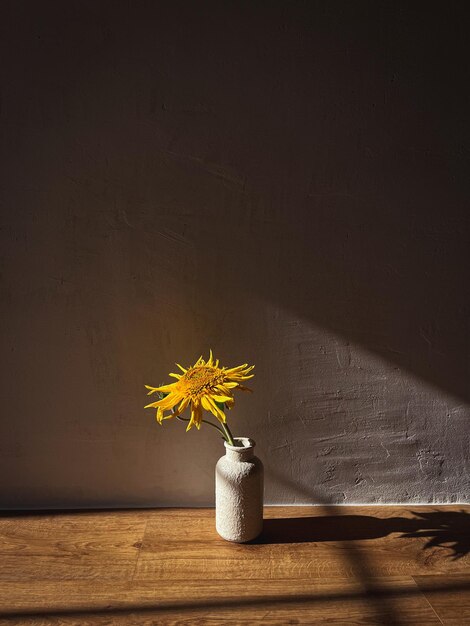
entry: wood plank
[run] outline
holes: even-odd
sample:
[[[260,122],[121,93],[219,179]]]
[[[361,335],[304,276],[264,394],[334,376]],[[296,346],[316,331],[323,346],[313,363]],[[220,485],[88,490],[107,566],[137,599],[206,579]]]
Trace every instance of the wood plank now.
[[[418,576],[414,578],[418,586],[441,620],[445,625],[454,626],[462,626],[465,624],[470,624],[470,570],[467,574],[427,576]]]
[[[470,542],[469,507],[267,507],[263,536],[248,544],[233,544],[220,539],[214,528],[214,509],[169,509],[0,516],[0,624],[185,624],[286,624],[290,623],[381,624],[470,624],[467,608]]]
[[[125,511],[121,512],[80,512],[64,514],[28,515],[19,515],[11,517],[0,516],[0,580],[31,580],[40,579],[73,580],[93,578],[128,579],[133,575],[147,520],[147,512]]]
[[[439,510],[428,507],[328,507],[334,514],[326,515],[323,507],[275,507],[266,509],[263,536],[250,544],[233,544],[220,539],[215,531],[213,510],[169,511],[150,515],[136,572],[136,580],[146,580],[158,577],[175,580],[188,578],[195,571],[203,570],[206,576],[230,579],[235,576],[251,579],[302,577],[329,577],[354,578],[366,572],[369,577],[392,576],[407,576],[434,573],[456,573],[469,571],[470,559],[468,551],[458,560],[451,560],[452,550],[432,543],[436,538],[446,541],[455,534],[463,544],[470,529],[468,507],[443,507]]]
[[[8,598],[0,625],[15,624],[143,624],[209,624],[214,625],[218,623],[245,624],[331,623],[338,624],[397,624],[432,625],[441,623],[419,590],[412,577],[361,581],[324,579],[314,581],[310,579],[258,581],[256,586],[247,586],[244,580],[195,582],[174,584],[162,583],[101,584],[97,586],[87,581],[59,583],[55,580],[32,584],[29,590],[25,587],[21,590],[8,582],[4,592]]]

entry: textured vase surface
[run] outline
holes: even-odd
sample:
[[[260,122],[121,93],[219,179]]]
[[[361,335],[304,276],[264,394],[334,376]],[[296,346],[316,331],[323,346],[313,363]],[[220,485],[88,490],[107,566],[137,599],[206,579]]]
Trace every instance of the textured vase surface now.
[[[257,537],[261,533],[263,525],[263,506],[264,474],[262,462],[254,454],[255,441],[244,437],[234,438],[234,447],[225,442],[226,454],[218,460],[216,467],[216,529],[220,536],[226,540],[240,543],[249,541]]]

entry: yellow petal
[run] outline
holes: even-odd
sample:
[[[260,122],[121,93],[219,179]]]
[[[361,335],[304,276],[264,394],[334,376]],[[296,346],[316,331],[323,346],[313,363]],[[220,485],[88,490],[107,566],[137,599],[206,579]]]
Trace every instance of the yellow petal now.
[[[170,419],[175,416],[173,413],[167,414],[169,415],[164,415],[164,411],[161,407],[157,407],[157,412],[156,416],[157,420],[161,425],[163,420],[165,420]]]
[[[217,390],[223,395],[229,396],[230,392],[230,390],[224,385],[218,385],[214,388]]]
[[[254,377],[254,374],[250,375],[245,375],[240,373],[238,374],[232,374],[227,378],[232,381],[237,381],[246,380]]]
[[[211,405],[211,412],[216,416],[218,420],[224,423],[226,422],[226,418],[224,412],[214,403],[210,397],[208,399]]]
[[[183,368],[180,364],[176,363],[177,367],[184,373],[188,372],[187,371],[187,369]]]
[[[217,412],[214,405],[210,402],[208,396],[203,396],[201,399],[202,407],[206,410],[211,412],[214,416],[218,418]]]
[[[182,375],[177,374],[173,373],[169,373],[169,376],[178,379],[178,380],[182,378]]]
[[[186,409],[190,402],[190,398],[188,397],[184,398],[183,399],[178,408],[178,412],[180,413],[182,412]]]
[[[186,429],[186,432],[190,430],[193,425],[195,425],[199,430],[200,426],[200,422],[202,418],[200,406],[197,402],[192,402],[191,407],[191,418]]]
[[[200,403],[195,406],[195,424],[198,429],[199,430],[201,426],[202,416],[202,412]]]
[[[224,403],[229,401],[232,399],[231,396],[221,395],[217,395],[211,394],[212,401],[213,400],[217,401],[215,402]]]
[[[179,394],[170,393],[169,395],[162,399],[154,403],[148,405],[143,408],[152,408],[161,407],[164,411],[173,408],[183,397]]]
[[[247,364],[245,364],[233,368],[227,369],[226,372],[230,374],[234,373],[237,374],[243,373],[244,374],[249,372],[253,370],[255,366],[247,366]]]
[[[248,365],[248,363],[244,363],[243,365],[237,365],[237,367],[232,367],[226,370],[228,372],[239,372],[242,370],[249,372],[256,366],[252,365]]]
[[[147,394],[148,395],[150,395],[158,391],[158,389],[150,386],[148,385],[144,385],[146,388],[150,390]]]
[[[160,391],[164,393],[170,393],[176,388],[177,384],[178,383],[173,383],[166,385],[155,388],[156,391]]]

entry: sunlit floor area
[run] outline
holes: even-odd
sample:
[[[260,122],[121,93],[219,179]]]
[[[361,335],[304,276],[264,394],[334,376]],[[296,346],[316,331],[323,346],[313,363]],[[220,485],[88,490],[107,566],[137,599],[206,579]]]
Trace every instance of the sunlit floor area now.
[[[217,536],[213,509],[172,509],[0,514],[0,624],[209,624],[435,624],[470,625],[470,506],[352,507],[266,507],[263,535],[249,544],[231,544]]]

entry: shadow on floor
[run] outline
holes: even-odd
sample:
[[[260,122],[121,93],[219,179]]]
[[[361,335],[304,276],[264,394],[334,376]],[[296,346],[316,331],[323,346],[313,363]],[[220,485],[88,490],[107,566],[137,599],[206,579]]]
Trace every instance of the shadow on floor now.
[[[312,609],[319,604],[335,603],[339,608],[342,602],[366,602],[373,606],[376,602],[383,603],[388,599],[400,600],[407,597],[422,596],[423,590],[426,594],[453,593],[466,593],[470,588],[470,583],[466,581],[434,585],[421,584],[419,588],[415,585],[402,587],[396,586],[379,586],[372,590],[362,588],[339,592],[324,592],[276,595],[254,595],[250,597],[230,597],[226,598],[206,597],[199,599],[182,599],[178,601],[159,601],[123,602],[121,606],[116,606],[116,602],[112,600],[106,601],[106,606],[75,607],[56,609],[52,606],[47,607],[41,606],[27,610],[8,610],[2,613],[2,617],[21,619],[26,623],[27,618],[39,618],[44,617],[61,620],[64,625],[81,623],[84,615],[89,619],[106,616],[113,620],[112,624],[119,623],[119,618],[132,615],[139,621],[150,614],[157,616],[161,613],[176,613],[183,617],[185,611],[202,611],[239,610],[253,608],[264,608],[272,611],[283,608],[295,607],[305,610]],[[373,624],[400,624],[398,616],[382,613],[380,621],[372,621]]]
[[[452,550],[450,556],[455,559],[461,558],[470,552],[470,514],[463,511],[437,511],[414,513],[415,518],[395,517],[384,519],[363,515],[335,515],[265,520],[262,535],[252,543],[271,544],[335,541],[348,541],[373,539],[399,532],[402,538],[427,538],[425,548],[442,547]]]

